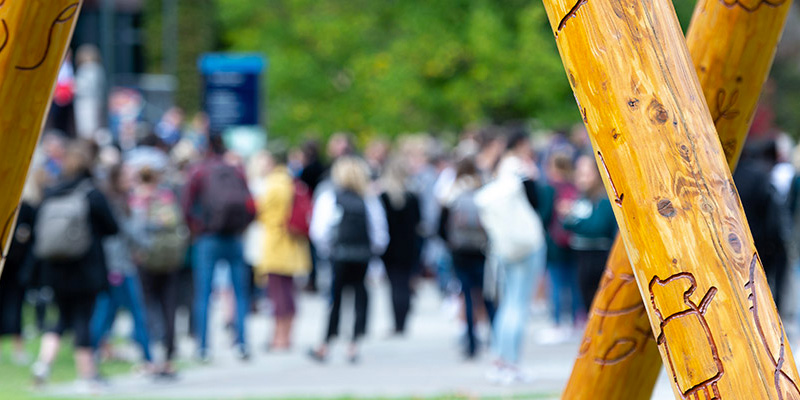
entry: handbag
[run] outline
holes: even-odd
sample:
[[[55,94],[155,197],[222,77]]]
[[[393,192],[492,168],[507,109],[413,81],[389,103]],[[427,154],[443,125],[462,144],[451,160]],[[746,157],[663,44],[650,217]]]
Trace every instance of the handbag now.
[[[540,218],[527,199],[522,181],[518,178],[513,176],[501,176],[484,186],[477,194],[475,199],[479,210],[480,219],[488,234],[492,251],[504,261],[513,263],[523,260],[545,244],[543,225]]]

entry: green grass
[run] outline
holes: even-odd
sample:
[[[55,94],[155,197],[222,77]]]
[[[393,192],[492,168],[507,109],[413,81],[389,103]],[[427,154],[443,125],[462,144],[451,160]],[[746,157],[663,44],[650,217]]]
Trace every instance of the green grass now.
[[[10,342],[5,341],[0,346],[2,350],[0,361],[0,398],[12,400],[46,399],[35,392],[29,366],[15,366],[11,361],[12,347]],[[72,355],[72,336],[65,336],[62,341],[62,346],[52,368],[52,372],[50,382],[55,383],[69,382],[76,379],[76,372]],[[101,371],[106,377],[131,372],[131,364],[117,361],[108,361],[101,366]],[[26,350],[32,359],[38,354],[39,338],[29,340],[26,344]]]

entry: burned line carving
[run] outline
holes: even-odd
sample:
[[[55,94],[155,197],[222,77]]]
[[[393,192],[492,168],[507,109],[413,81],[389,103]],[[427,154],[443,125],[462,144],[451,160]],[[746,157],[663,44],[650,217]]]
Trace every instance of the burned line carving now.
[[[69,5],[58,14],[52,23],[50,27],[43,55],[41,56],[39,60],[31,65],[17,65],[15,69],[26,71],[34,70],[40,67],[46,60],[51,50],[55,29],[60,25],[70,22],[77,14],[80,3],[76,2]]]

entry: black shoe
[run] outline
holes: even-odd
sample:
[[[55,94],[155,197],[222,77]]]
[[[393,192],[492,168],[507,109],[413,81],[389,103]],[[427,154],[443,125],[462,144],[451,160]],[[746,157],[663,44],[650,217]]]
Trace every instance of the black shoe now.
[[[173,370],[164,370],[157,372],[154,376],[155,379],[161,381],[176,381],[178,378],[177,372]]]
[[[304,288],[304,292],[305,291],[308,293],[314,294],[318,292],[318,289],[316,285],[312,283],[308,283]]]
[[[355,365],[359,363],[360,362],[360,358],[359,354],[355,353],[357,354],[352,354],[348,356],[348,361],[351,365]]]
[[[211,363],[211,358],[207,350],[199,350],[196,357],[198,362],[202,364],[206,365]]]
[[[312,360],[317,362],[320,363],[324,363],[326,360],[326,355],[321,354],[318,350],[312,348],[310,349],[309,349],[307,354]]]
[[[250,353],[244,345],[238,345],[236,351],[236,355],[237,359],[243,362],[245,362],[249,361],[251,357]]]

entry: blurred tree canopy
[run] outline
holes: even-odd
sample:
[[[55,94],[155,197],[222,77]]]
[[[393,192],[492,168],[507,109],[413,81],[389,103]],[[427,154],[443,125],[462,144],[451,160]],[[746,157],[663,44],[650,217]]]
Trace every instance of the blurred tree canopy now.
[[[201,82],[197,67],[197,61],[201,54],[215,50],[218,46],[217,12],[215,0],[177,0],[177,32],[178,42],[175,46],[177,64],[176,68],[178,85],[175,95],[175,103],[182,108],[190,113],[198,111],[201,104]],[[148,73],[168,73],[163,70],[163,0],[145,0],[145,17],[144,22],[145,54]]]
[[[435,1],[413,0],[179,0],[179,82],[178,105],[193,111],[199,103],[198,74],[194,68],[197,55],[210,50],[260,52],[269,58],[268,78],[265,83],[267,121],[271,135],[293,138],[350,130],[362,137],[424,131],[435,133],[457,131],[476,123],[535,122],[539,127],[560,128],[581,121],[556,48],[541,0],[441,0]],[[149,15],[146,32],[151,70],[159,70],[161,0],[147,0]],[[674,0],[683,27],[687,27],[695,0]]]
[[[222,42],[225,50],[260,51],[269,57],[268,106],[270,132],[275,135],[328,134],[341,129],[364,135],[425,131],[437,132],[457,130],[475,122],[501,122],[534,118],[549,126],[556,126],[578,121],[579,116],[540,0],[510,0],[499,2],[487,0],[392,1],[356,0],[338,1],[299,0],[217,0],[222,29]]]

